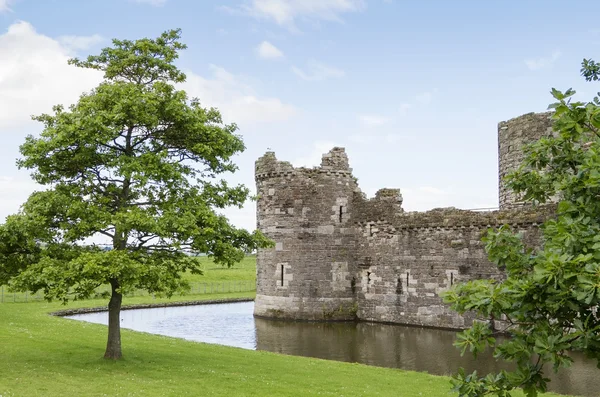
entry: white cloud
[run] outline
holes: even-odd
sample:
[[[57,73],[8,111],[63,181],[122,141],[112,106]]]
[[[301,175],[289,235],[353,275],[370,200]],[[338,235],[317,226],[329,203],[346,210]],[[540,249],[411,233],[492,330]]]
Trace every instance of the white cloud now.
[[[418,95],[417,95],[416,99],[419,103],[424,104],[428,104],[431,102],[432,98],[432,94],[429,92],[425,92]]]
[[[535,59],[528,59],[524,61],[527,67],[532,71],[536,71],[550,66],[557,61],[560,57],[562,55],[560,51],[556,50],[548,57],[543,57]]]
[[[295,66],[292,67],[292,71],[298,76],[304,80],[309,81],[320,81],[325,80],[331,78],[340,78],[344,77],[345,73],[343,70],[330,66],[324,64],[313,60],[309,61],[305,70],[299,68]]]
[[[428,186],[423,186],[418,188],[418,190],[422,192],[434,195],[446,195],[448,194],[445,190],[434,187]]]
[[[370,114],[366,114],[364,115],[359,115],[358,117],[358,121],[364,126],[369,128],[381,126],[389,122],[389,119],[380,115]]]
[[[348,137],[349,141],[359,144],[365,145],[366,144],[371,144],[375,143],[379,144],[384,143],[391,144],[395,144],[399,142],[404,139],[408,136],[394,133],[389,133],[387,134],[353,134]]]
[[[400,142],[406,136],[402,135],[393,133],[390,133],[383,136],[384,141],[388,143],[393,144]]]
[[[297,158],[291,162],[294,167],[311,167],[320,166],[323,154],[328,153],[332,148],[342,146],[344,146],[331,141],[316,141],[313,145],[313,151],[309,155]]]
[[[398,114],[401,116],[405,116],[408,114],[409,110],[413,108],[416,104],[425,106],[430,104],[438,93],[438,89],[437,88],[417,94],[414,98],[414,100],[410,102],[401,103],[398,109]]]
[[[68,105],[77,101],[82,92],[90,90],[98,84],[102,78],[101,72],[75,67],[67,64],[68,59],[74,55],[73,49],[52,38],[37,33],[33,27],[27,22],[18,22],[8,27],[8,31],[0,36],[0,68],[0,128],[8,131],[4,127],[21,125],[32,122],[29,116],[51,111],[53,105],[59,104]],[[81,44],[89,39],[80,40],[75,36],[69,36],[71,44]]]
[[[257,53],[261,58],[266,59],[274,59],[283,57],[283,52],[276,47],[268,41],[263,41],[256,49]]]
[[[363,10],[366,6],[366,1],[362,0],[251,0],[237,9],[227,9],[230,11],[239,11],[256,18],[271,20],[279,25],[294,28],[296,19],[311,19],[337,21],[341,21],[340,15],[344,13],[355,12]]]
[[[433,89],[433,90],[420,93],[414,97],[413,103],[401,103],[398,109],[398,116],[402,117],[406,116],[411,109],[417,104],[424,106],[429,105],[433,100],[438,91],[437,89]],[[359,115],[358,120],[362,126],[369,128],[378,127],[387,124],[395,118],[381,115],[367,114],[365,115]],[[397,134],[390,134],[383,136],[375,137],[378,142],[383,140],[389,143],[397,143],[402,136]],[[361,134],[351,136],[350,140],[359,143],[373,142],[373,136],[365,136]]]
[[[368,134],[353,134],[348,137],[349,142],[350,141],[359,144],[369,144],[374,142],[376,138],[372,135]]]
[[[16,213],[20,207],[34,191],[39,190],[37,191],[45,190],[45,187],[37,184],[33,181],[9,176],[0,176],[0,223],[4,223],[5,218],[9,215]]]
[[[408,112],[408,110],[412,108],[412,105],[409,103],[402,103],[399,107],[399,113],[401,116],[405,116]]]
[[[403,208],[408,211],[424,211],[436,208],[441,208],[445,207],[456,206],[454,194],[445,189],[429,186],[417,186],[419,187],[405,188],[401,190],[403,197]]]
[[[98,36],[81,37],[75,36],[64,36],[56,40],[40,34],[27,22],[19,22],[10,26],[5,34],[0,35],[0,80],[0,128],[33,123],[29,116],[51,111],[53,105],[60,104],[67,106],[77,101],[82,92],[88,91],[98,85],[102,79],[102,73],[94,70],[84,69],[68,65],[67,60],[74,55],[74,50],[95,43],[99,40]],[[277,121],[286,120],[295,114],[296,109],[276,98],[260,96],[238,76],[232,75],[222,68],[211,66],[213,73],[212,78],[205,78],[192,72],[187,72],[188,80],[183,87],[192,96],[199,97],[203,104],[217,107],[222,111],[224,118],[239,122]]]
[[[450,186],[440,187],[424,185],[420,186],[404,188],[401,191],[404,199],[403,204],[403,208],[407,211],[427,211],[435,208],[454,207],[465,210],[482,209],[492,209],[497,207],[496,196],[487,197],[478,189],[457,189]]]
[[[159,7],[164,5],[165,3],[166,5],[167,0],[131,0],[135,2],[135,3],[142,4],[147,4],[155,7]]]
[[[226,122],[235,122],[239,124],[262,122],[275,122],[288,120],[296,114],[297,110],[294,106],[284,103],[278,98],[259,96],[249,84],[245,83],[242,77],[234,75],[223,68],[215,65],[210,66],[213,73],[212,78],[208,79],[186,70],[187,82],[182,85],[190,97],[198,97],[204,106],[210,106],[218,108]]]
[[[415,99],[416,99],[416,101],[423,105],[427,105],[431,103],[438,91],[437,89],[433,89],[435,90],[423,92],[417,95]]]
[[[248,201],[243,208],[231,207],[218,211],[217,212],[227,217],[233,225],[234,225],[238,228],[242,228],[251,231],[255,230],[257,225],[256,214],[256,204]],[[252,186],[249,183],[245,186]]]
[[[5,12],[11,11],[10,7],[8,6],[14,1],[12,0],[0,0],[0,13]]]
[[[90,36],[75,36],[71,35],[65,36],[61,36],[57,39],[61,45],[75,52],[77,51],[89,49],[91,47],[103,41],[104,39],[103,37],[97,34]]]

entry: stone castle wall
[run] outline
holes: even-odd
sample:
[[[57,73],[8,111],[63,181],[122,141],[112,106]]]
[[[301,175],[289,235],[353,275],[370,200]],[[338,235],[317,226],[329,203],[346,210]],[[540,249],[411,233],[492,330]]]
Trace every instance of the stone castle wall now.
[[[510,224],[524,235],[527,244],[536,245],[539,237],[538,225],[553,214],[550,208],[520,208],[518,201],[501,187],[501,210],[489,212],[476,212],[449,208],[420,212],[405,212],[402,208],[402,197],[399,189],[380,189],[372,199],[365,198],[352,175],[344,149],[336,147],[323,156],[320,168],[295,168],[289,163],[277,160],[274,153],[268,152],[256,162],[256,179],[258,196],[257,215],[258,228],[277,243],[274,249],[259,250],[257,258],[257,294],[255,302],[255,316],[307,320],[359,320],[455,328],[467,327],[472,319],[468,316],[462,317],[444,305],[439,295],[455,283],[471,279],[502,278],[503,274],[487,258],[481,238],[488,229]],[[522,153],[508,143],[513,137],[517,145],[528,142],[548,132],[547,115],[527,115],[499,124],[500,171],[505,173],[517,167],[522,158]]]
[[[356,298],[358,303],[358,318],[362,320],[453,328],[461,328],[469,325],[471,318],[459,316],[445,305],[439,295],[455,283],[472,279],[491,278],[501,279],[503,275],[495,265],[488,261],[481,238],[489,228],[508,223],[516,230],[523,234],[527,243],[536,244],[538,237],[538,225],[547,217],[547,212],[527,212],[505,211],[483,212],[463,211],[450,208],[418,213],[402,213],[388,221],[378,221],[358,218],[357,255],[359,266],[359,286]]]
[[[552,112],[547,112],[543,113],[529,113],[498,124],[498,145],[499,167],[499,204],[501,209],[519,207],[521,203],[518,198],[506,185],[503,180],[506,175],[520,166],[524,157],[522,147],[539,139],[544,136],[551,135],[553,122],[551,118]]]
[[[257,207],[258,228],[277,243],[274,249],[258,251],[257,260],[257,291],[255,313],[262,316],[277,317],[282,316],[306,319],[346,319],[354,304],[351,292],[351,275],[355,272],[352,256],[354,244],[354,231],[348,215],[352,209],[352,196],[357,187],[356,180],[352,177],[345,151],[335,148],[323,158],[322,166],[314,169],[295,168],[286,162],[278,161],[272,153],[268,153],[256,162],[257,193],[260,197]]]

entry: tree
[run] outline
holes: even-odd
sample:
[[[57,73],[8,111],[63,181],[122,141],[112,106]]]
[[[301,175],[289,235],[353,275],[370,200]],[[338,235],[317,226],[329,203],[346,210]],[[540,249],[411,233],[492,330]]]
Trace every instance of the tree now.
[[[490,260],[506,271],[506,279],[500,283],[490,280],[477,280],[458,285],[446,294],[445,298],[460,314],[471,310],[485,318],[493,317],[503,323],[503,328],[495,332],[486,322],[478,321],[458,336],[456,344],[464,352],[468,349],[475,355],[487,348],[493,348],[495,358],[516,363],[516,370],[501,372],[481,377],[475,372],[466,376],[462,368],[454,378],[453,383],[460,396],[510,396],[510,391],[518,387],[522,388],[528,396],[536,396],[539,391],[545,391],[549,381],[544,375],[544,365],[549,364],[556,371],[571,364],[570,351],[581,351],[600,365],[600,318],[597,312],[600,298],[600,109],[597,97],[590,103],[572,102],[573,89],[562,92],[552,88],[552,95],[557,101],[548,107],[554,110],[554,136],[543,138],[525,148],[526,159],[519,169],[507,176],[508,185],[527,202],[534,206],[547,204],[552,197],[558,198],[555,216],[545,222],[541,229],[541,246],[534,248],[525,246],[520,235],[514,234],[507,225],[496,231],[490,231],[484,239]],[[587,81],[597,80],[598,66],[594,61],[583,60],[582,73]],[[494,338],[501,330],[511,337],[500,343]]]
[[[180,276],[181,272],[201,273],[197,257],[187,255],[185,251],[208,253],[218,263],[230,265],[242,259],[245,252],[272,245],[259,231],[253,233],[233,227],[217,210],[233,205],[241,207],[250,195],[245,186],[230,186],[218,176],[237,170],[231,157],[245,149],[235,124],[224,124],[218,110],[202,108],[198,99],[189,99],[184,91],[177,90],[173,84],[184,82],[186,77],[174,64],[179,52],[187,47],[180,42],[180,30],[171,30],[154,39],[113,40],[113,45],[84,60],[73,59],[68,62],[78,67],[100,70],[104,73],[104,81],[67,110],[60,106],[53,107],[53,113],[33,117],[45,127],[39,137],[28,136],[20,149],[19,167],[31,169],[33,180],[49,188],[31,195],[18,214],[9,217],[0,228],[0,259],[4,259],[0,278],[10,279],[10,285],[17,290],[43,291],[46,299],[66,301],[91,297],[100,285],[110,285],[108,340],[105,358],[118,359],[122,356],[119,317],[123,294],[134,289],[144,289],[150,293],[169,296],[190,286]],[[108,251],[88,242],[99,235],[109,239],[113,248]]]

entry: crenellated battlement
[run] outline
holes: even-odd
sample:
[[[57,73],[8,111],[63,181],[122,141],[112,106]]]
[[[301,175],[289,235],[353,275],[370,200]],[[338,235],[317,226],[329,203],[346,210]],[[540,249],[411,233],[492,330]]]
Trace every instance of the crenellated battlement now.
[[[544,222],[550,216],[554,213],[555,205],[540,206],[521,209],[514,209],[490,211],[483,212],[457,209],[452,207],[448,208],[440,208],[422,212],[407,212],[395,218],[395,227],[399,229],[431,227],[438,228],[467,228],[471,227],[484,228],[492,228],[498,225],[507,224],[515,227],[529,225],[538,225]]]
[[[302,167],[294,167],[290,162],[277,160],[274,152],[268,152],[256,161],[255,166],[255,180],[258,182],[272,178],[285,178],[289,179],[296,178],[311,178],[317,174],[333,178],[353,178],[351,169],[348,165],[348,159],[344,148],[334,147],[331,151],[323,155],[321,165],[317,167],[310,168]]]
[[[500,209],[495,211],[472,211],[453,208],[438,208],[423,212],[407,212],[402,208],[403,198],[399,188],[383,188],[370,199],[360,190],[344,149],[337,146],[323,155],[320,166],[312,168],[294,167],[291,163],[278,160],[273,152],[268,152],[256,161],[255,176],[259,199],[257,205],[257,223],[260,230],[277,243],[274,249],[259,250],[257,258],[257,294],[255,304],[255,315],[307,320],[348,320],[355,319],[462,329],[473,320],[469,315],[460,316],[443,304],[439,294],[457,282],[484,277],[502,279],[503,272],[488,261],[481,238],[488,230],[507,224],[522,234],[526,244],[535,245],[539,242],[539,225],[555,214],[555,205],[521,207],[518,199],[500,182]],[[518,167],[523,158],[521,146],[552,132],[550,113],[525,115],[498,124],[500,177]]]
[[[319,168],[311,169],[303,168],[300,168],[289,171],[271,172],[266,172],[255,175],[255,181],[261,181],[266,179],[275,178],[288,178],[305,177],[309,177],[317,173],[322,174],[326,176],[337,178],[351,178],[353,177],[351,172],[341,171],[336,171],[324,170]]]

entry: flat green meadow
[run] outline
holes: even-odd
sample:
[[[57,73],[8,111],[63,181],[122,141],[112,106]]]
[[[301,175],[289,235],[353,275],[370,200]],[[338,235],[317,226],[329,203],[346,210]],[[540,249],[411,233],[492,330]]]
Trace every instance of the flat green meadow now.
[[[105,326],[52,316],[48,313],[68,308],[106,306],[106,300],[88,300],[71,303],[66,307],[58,302],[0,303],[0,397],[100,396],[362,396],[451,396],[449,378],[414,372],[278,354],[195,342],[122,329],[123,360],[115,362],[103,359],[107,332]],[[178,296],[171,299],[154,299],[144,296],[124,298],[124,304],[157,303],[166,301],[235,298],[253,298],[254,292]],[[235,269],[211,269],[207,262],[206,277],[232,281],[241,275],[255,274],[250,258],[246,266]]]
[[[188,281],[190,285],[190,291],[184,294],[186,300],[192,300],[190,296],[219,293],[240,292],[254,292],[256,283],[256,256],[250,255],[245,257],[242,261],[229,268],[215,263],[209,258],[205,256],[198,258],[203,274],[199,275],[188,273],[182,274],[182,278]],[[15,303],[19,302],[42,301],[44,297],[39,292],[33,295],[27,293],[15,292],[9,291],[7,286],[0,286],[0,303],[11,302]],[[126,295],[129,302],[151,303],[161,301],[156,299],[145,291],[135,291]],[[103,285],[96,290],[110,292],[110,285]],[[144,297],[143,301],[134,299],[139,297]],[[180,297],[176,296],[172,299],[180,299]]]

